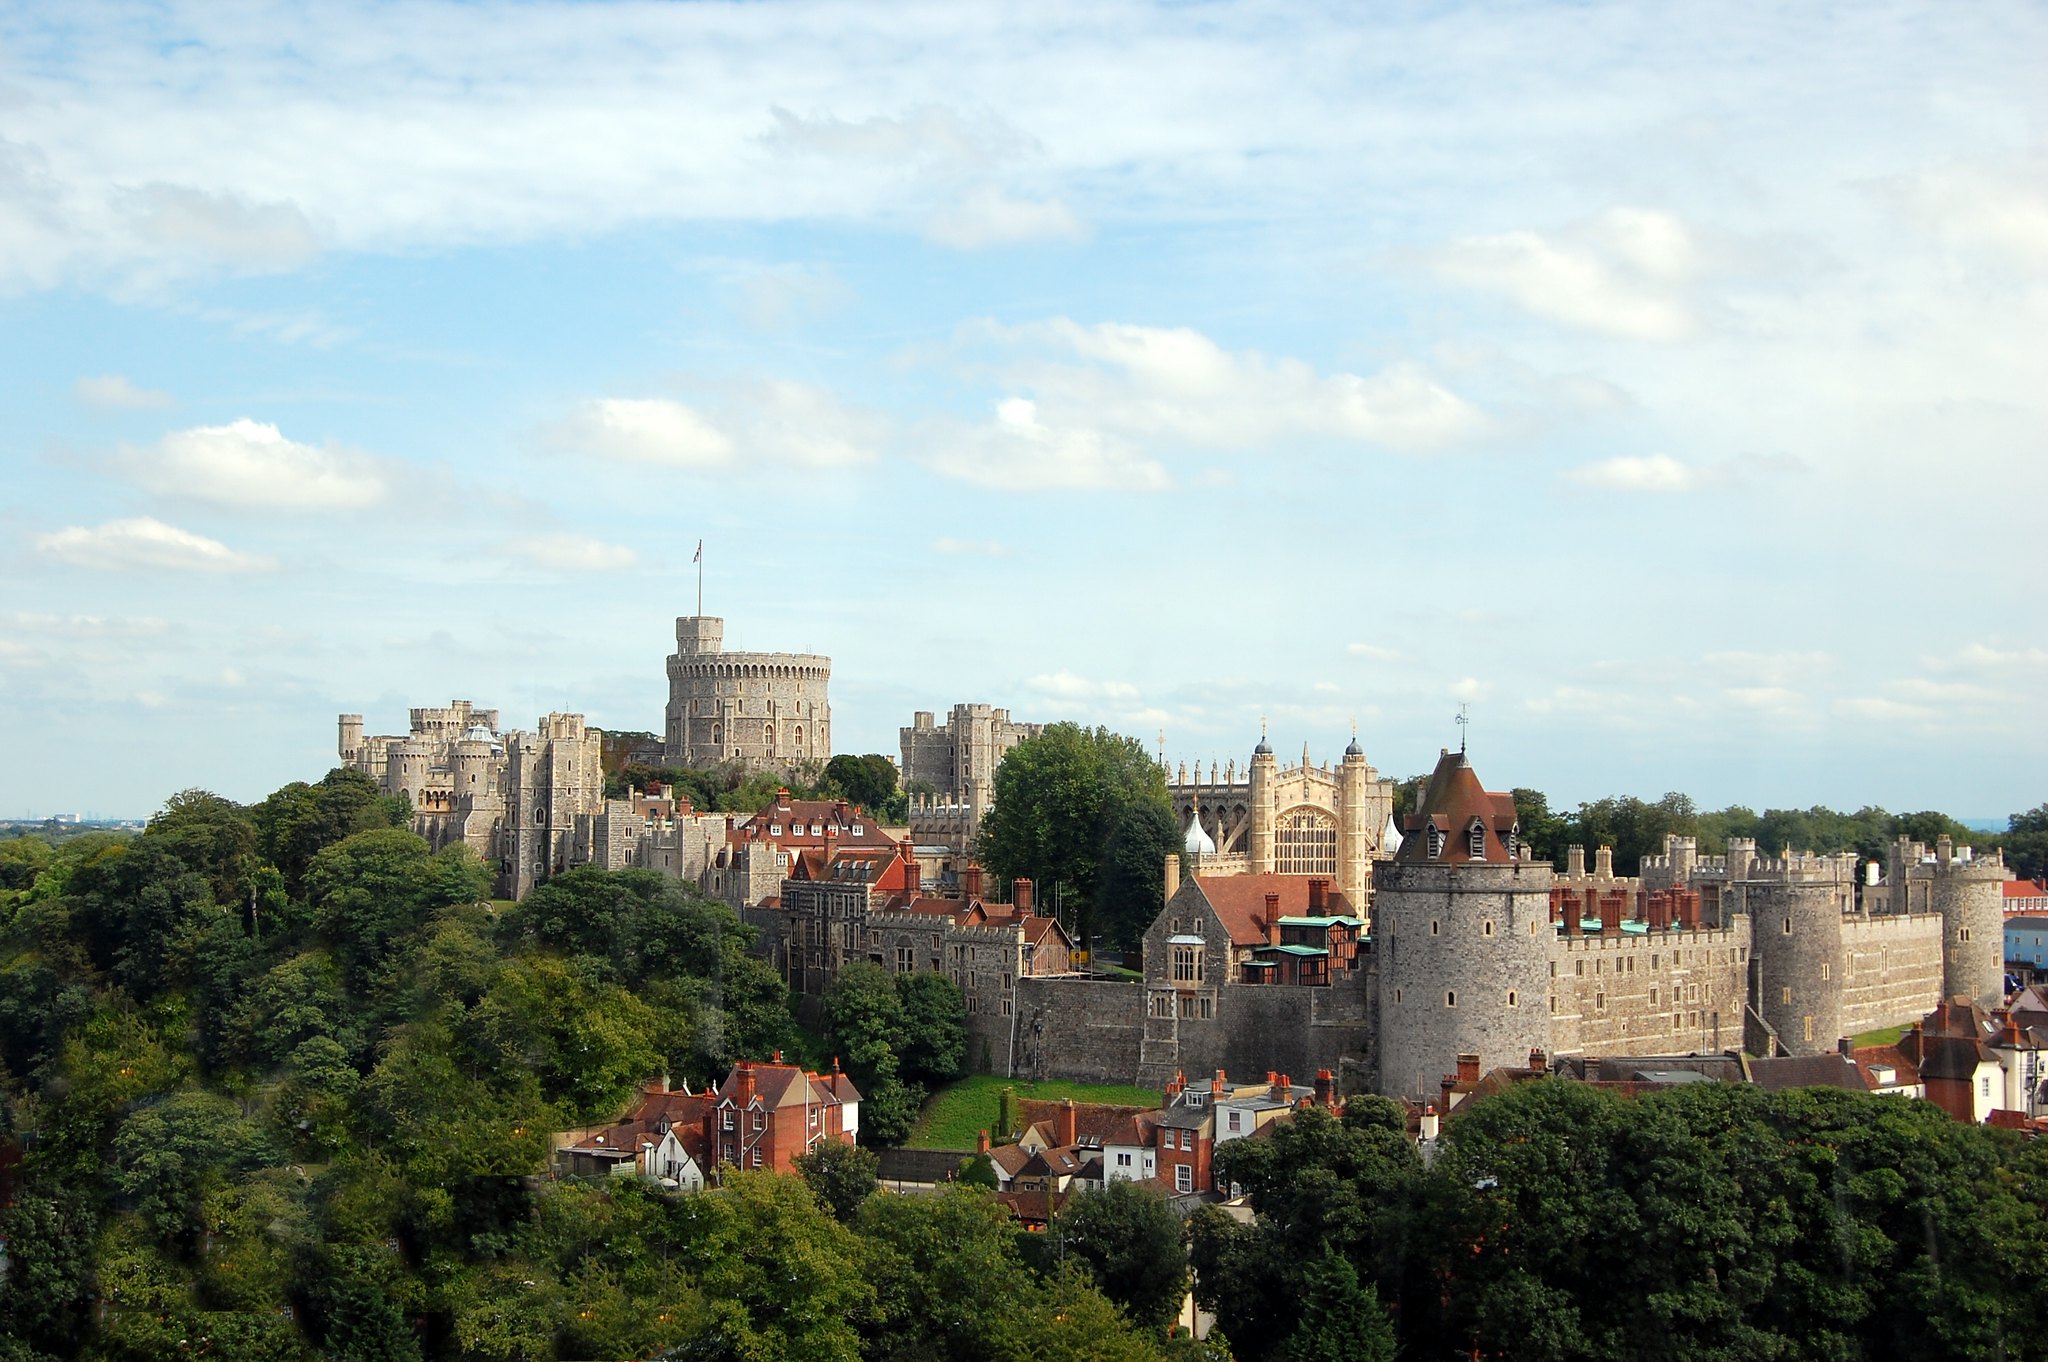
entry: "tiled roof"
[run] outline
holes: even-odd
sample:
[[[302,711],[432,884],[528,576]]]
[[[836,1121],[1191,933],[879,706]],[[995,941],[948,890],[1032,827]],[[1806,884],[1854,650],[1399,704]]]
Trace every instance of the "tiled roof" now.
[[[1769,1092],[1819,1086],[1864,1090],[1866,1084],[1858,1067],[1846,1056],[1832,1051],[1820,1055],[1758,1058],[1750,1061],[1752,1081]]]
[[[1209,904],[1227,930],[1234,945],[1245,946],[1261,944],[1268,940],[1266,895],[1278,895],[1278,917],[1307,917],[1311,880],[1328,877],[1276,873],[1219,876],[1195,876],[1191,882]],[[1347,897],[1333,884],[1327,886],[1328,913],[1333,916],[1356,916]]]
[[[1131,1122],[1134,1117],[1153,1114],[1151,1108],[1089,1103],[1075,1103],[1077,1144],[1098,1147],[1108,1143],[1144,1143],[1132,1130]],[[1037,1125],[1048,1139],[1055,1138],[1062,1101],[1043,1099],[1024,1099],[1019,1104],[1021,1118],[1025,1129]]]
[[[1419,801],[1416,812],[1403,819],[1403,842],[1394,859],[1401,864],[1458,864],[1472,860],[1467,834],[1476,819],[1485,829],[1483,841],[1486,862],[1506,863],[1512,860],[1505,837],[1516,825],[1517,817],[1512,795],[1485,791],[1464,753],[1444,752]],[[1440,855],[1430,857],[1427,836],[1417,835],[1432,826],[1444,835]]]
[[[1850,1056],[1864,1080],[1866,1086],[1874,1090],[1884,1086],[1909,1087],[1918,1085],[1921,1081],[1917,1066],[1895,1045],[1856,1047]],[[1895,1074],[1889,1084],[1881,1083],[1871,1070],[1877,1067],[1889,1067]]]

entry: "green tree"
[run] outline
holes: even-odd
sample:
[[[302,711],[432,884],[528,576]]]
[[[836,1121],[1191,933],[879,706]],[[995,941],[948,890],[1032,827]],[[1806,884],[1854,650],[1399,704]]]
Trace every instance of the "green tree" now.
[[[1531,859],[1552,861],[1561,865],[1564,858],[1564,838],[1568,825],[1566,819],[1551,811],[1546,795],[1540,790],[1517,787],[1512,793],[1516,809],[1521,841],[1528,849],[1527,854]]]
[[[840,753],[825,764],[822,780],[823,789],[880,816],[897,795],[898,775],[895,764],[882,754],[853,755]]]
[[[1321,1258],[1307,1265],[1302,1273],[1304,1288],[1299,1315],[1279,1355],[1287,1362],[1392,1362],[1397,1347],[1393,1328],[1371,1285],[1363,1285],[1349,1261],[1328,1249]]]
[[[875,1294],[864,1273],[858,1239],[819,1207],[805,1181],[768,1172],[732,1172],[718,1195],[687,1199],[678,1209],[678,1248],[710,1307],[700,1333],[684,1345],[684,1356],[790,1362],[854,1362],[862,1353],[854,1322],[871,1312]]]
[[[809,1185],[818,1202],[842,1223],[851,1223],[866,1199],[879,1188],[879,1157],[870,1150],[851,1144],[827,1140],[819,1143],[793,1160],[795,1168]]]
[[[960,988],[948,977],[935,971],[915,971],[896,975],[893,980],[902,1008],[902,1027],[893,1043],[905,1079],[927,1086],[948,1083],[960,1077],[965,1069],[967,1044],[966,1007]]]
[[[1189,1262],[1182,1236],[1182,1223],[1168,1199],[1160,1192],[1131,1181],[1111,1181],[1100,1190],[1074,1198],[1059,1212],[1051,1228],[1053,1255],[1083,1263],[1104,1295],[1144,1328],[1163,1332],[1175,1317],[1189,1288]]]
[[[562,1104],[576,1120],[609,1117],[629,1095],[635,1083],[657,1069],[661,1061],[648,1039],[656,1024],[652,1009],[622,987],[592,978],[572,962],[538,954],[506,962],[485,996],[463,1017],[459,1031],[480,1069],[509,1088],[516,1077],[531,1075],[545,1100]]]
[[[2026,879],[2048,880],[2048,802],[2027,811],[2013,814],[2008,819],[2008,831],[2003,839],[2007,860],[2015,875]]]
[[[824,998],[826,1044],[841,1060],[863,1095],[860,1139],[864,1144],[898,1144],[907,1136],[923,1099],[923,1089],[904,1079],[896,1047],[908,1027],[902,1000],[891,975],[879,965],[860,960],[843,967]]]
[[[353,768],[334,768],[316,784],[295,781],[274,792],[251,811],[260,853],[283,874],[288,892],[295,898],[303,895],[305,875],[314,857],[321,851],[357,833],[384,828],[410,828],[413,812],[405,795],[387,796],[370,776]]]
[[[408,954],[400,948],[442,907],[475,901],[488,890],[490,874],[464,845],[457,844],[431,854],[425,841],[409,831],[393,828],[357,833],[315,854],[306,874],[307,893],[315,914],[315,925],[333,945],[347,984],[358,995],[370,994],[373,981],[401,973]]]
[[[1141,823],[1132,809],[1149,805],[1174,823],[1163,770],[1134,738],[1060,722],[1019,744],[1004,756],[994,775],[994,804],[981,826],[977,852],[998,884],[1024,876],[1036,880],[1042,901],[1055,905],[1073,932],[1084,939],[1094,932],[1127,931],[1136,911],[1115,918],[1102,892],[1119,830],[1128,828],[1114,861],[1113,882],[1129,893],[1148,875],[1158,883],[1164,866],[1148,862],[1156,847],[1157,819]]]

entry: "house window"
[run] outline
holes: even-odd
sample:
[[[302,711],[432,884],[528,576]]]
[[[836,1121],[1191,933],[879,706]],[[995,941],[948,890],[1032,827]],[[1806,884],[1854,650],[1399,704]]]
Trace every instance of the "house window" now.
[[[1118,1167],[1127,1168],[1131,1166],[1132,1159],[1130,1153],[1118,1153],[1116,1157]]]
[[[750,1161],[752,1167],[757,1168],[762,1167],[762,1153],[758,1147],[752,1151]]]
[[[1193,1147],[1193,1131],[1184,1129],[1179,1132],[1179,1148],[1184,1151],[1191,1151]]]
[[[1228,1114],[1228,1130],[1235,1132],[1240,1129],[1241,1121],[1241,1113],[1234,1110]]]
[[[1980,1095],[1984,1098],[1988,1099],[1991,1095],[1991,1081],[1988,1075],[1980,1078]]]
[[[734,1113],[731,1109],[721,1111],[721,1128],[728,1131],[733,1130],[735,1126]]]
[[[1175,1168],[1175,1179],[1176,1191],[1181,1194],[1190,1194],[1193,1190],[1192,1168],[1182,1163]]]
[[[761,1111],[756,1111],[752,1113],[751,1125],[754,1131],[760,1131],[764,1129],[765,1125],[765,1113]]]
[[[1173,980],[1177,983],[1189,983],[1200,982],[1202,975],[1202,947],[1194,945],[1174,945],[1172,949]]]

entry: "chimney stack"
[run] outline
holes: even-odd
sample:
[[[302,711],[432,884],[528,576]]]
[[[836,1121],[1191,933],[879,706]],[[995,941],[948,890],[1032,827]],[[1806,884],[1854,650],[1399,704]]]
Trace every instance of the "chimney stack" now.
[[[988,1154],[991,1148],[990,1131],[983,1129],[978,1132],[977,1147],[977,1153],[984,1155]]]
[[[983,891],[983,869],[977,861],[970,861],[963,870],[964,893],[969,900],[981,898]]]
[[[754,1069],[751,1061],[742,1060],[737,1067],[737,1082],[735,1092],[735,1099],[739,1108],[743,1111],[750,1106],[755,1096],[756,1089]]]
[[[1279,908],[1280,894],[1269,892],[1264,896],[1265,912],[1265,923],[1269,944],[1276,945],[1280,944]]]
[[[1078,1110],[1072,1098],[1062,1099],[1056,1115],[1054,1136],[1056,1146],[1064,1148],[1078,1144]]]
[[[1034,916],[1033,896],[1034,888],[1032,879],[1019,877],[1014,880],[1012,889],[1013,895],[1012,902],[1017,916]]]
[[[1317,1070],[1315,1081],[1315,1101],[1318,1106],[1328,1108],[1334,1106],[1334,1082],[1332,1073],[1328,1068]]]
[[[1328,911],[1328,894],[1329,880],[1321,877],[1312,877],[1308,884],[1308,914],[1314,916],[1326,916]]]
[[[1480,1056],[1475,1053],[1460,1053],[1456,1060],[1458,1083],[1476,1083],[1480,1077]]]

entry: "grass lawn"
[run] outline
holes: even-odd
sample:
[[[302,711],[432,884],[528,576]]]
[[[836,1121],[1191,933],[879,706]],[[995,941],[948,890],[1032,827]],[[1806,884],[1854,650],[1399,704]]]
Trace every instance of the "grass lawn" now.
[[[1005,1086],[1014,1086],[1020,1099],[1059,1099],[1125,1105],[1159,1106],[1163,1095],[1159,1091],[1130,1086],[1058,1081],[1025,1081],[993,1076],[971,1076],[942,1089],[926,1103],[907,1141],[908,1147],[973,1150],[979,1130],[988,1129],[995,1135],[1000,1093]]]
[[[1893,1045],[1900,1039],[1908,1028],[1903,1025],[1864,1032],[1852,1038],[1852,1044],[1857,1047]]]

